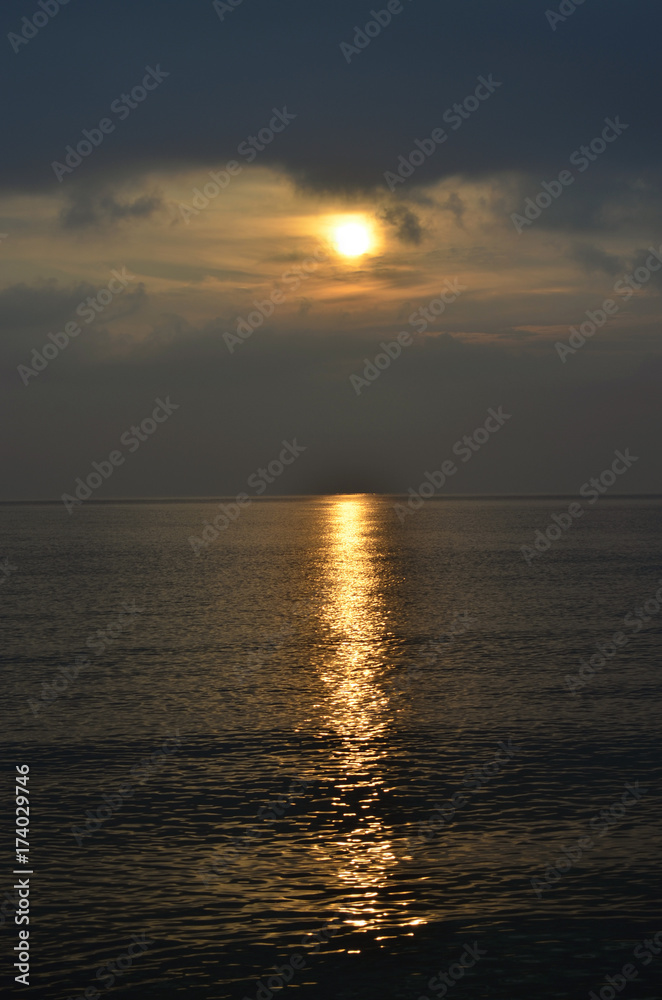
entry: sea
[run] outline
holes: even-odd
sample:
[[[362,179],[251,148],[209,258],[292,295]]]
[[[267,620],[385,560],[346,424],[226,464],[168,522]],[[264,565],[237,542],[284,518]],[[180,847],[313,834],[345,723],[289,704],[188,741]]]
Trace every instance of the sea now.
[[[1,873],[3,974],[10,983],[22,908],[13,885],[29,878],[29,989],[14,981],[12,995],[57,1000],[104,997],[221,1000],[413,1000],[449,997],[453,1000],[662,1000],[661,760],[662,499],[604,497],[565,526],[570,498],[432,498],[413,510],[402,497],[353,494],[261,500],[231,511],[225,529],[210,529],[224,499],[86,503],[69,513],[58,503],[0,504],[0,606],[3,680]],[[30,819],[15,850],[14,795],[25,791]]]

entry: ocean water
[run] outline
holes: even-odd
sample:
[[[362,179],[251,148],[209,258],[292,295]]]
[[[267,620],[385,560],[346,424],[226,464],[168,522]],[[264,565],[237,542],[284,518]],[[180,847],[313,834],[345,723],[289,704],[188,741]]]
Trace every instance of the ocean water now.
[[[216,502],[86,504],[70,515],[58,504],[0,505],[0,558],[8,561],[0,588],[3,641],[3,802],[12,805],[14,765],[30,765],[31,994],[51,1000],[84,996],[242,998],[297,996],[302,1000],[450,997],[460,1000],[603,997],[661,1000],[662,948],[637,947],[662,929],[660,764],[662,577],[662,501],[604,498],[528,565],[519,550],[569,504],[558,499],[433,499],[401,521],[393,510],[397,498],[353,495],[256,501],[197,555],[189,542],[219,510]],[[6,811],[2,824],[4,955],[16,944],[12,895],[14,830]],[[618,992],[606,984],[630,963],[637,975]]]

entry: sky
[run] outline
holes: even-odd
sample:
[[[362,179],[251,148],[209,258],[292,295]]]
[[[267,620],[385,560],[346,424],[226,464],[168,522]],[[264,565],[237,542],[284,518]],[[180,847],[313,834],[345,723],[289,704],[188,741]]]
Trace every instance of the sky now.
[[[458,469],[441,492],[452,494],[577,494],[583,483],[611,467],[617,450],[636,456],[612,493],[662,492],[658,441],[661,411],[662,193],[658,49],[662,12],[653,1],[489,0],[311,4],[302,0],[186,0],[7,1],[2,5],[4,149],[0,169],[0,367],[3,425],[1,499],[58,499],[101,466],[94,498],[236,496],[259,469],[273,469],[263,495],[353,492],[406,493],[453,456]],[[348,256],[340,234],[347,225],[368,247]],[[286,442],[297,459],[277,465]]]

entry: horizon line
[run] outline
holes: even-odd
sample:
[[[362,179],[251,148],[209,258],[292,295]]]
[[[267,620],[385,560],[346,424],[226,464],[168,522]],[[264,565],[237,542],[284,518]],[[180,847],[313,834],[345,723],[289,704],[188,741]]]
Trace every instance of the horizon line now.
[[[95,505],[165,503],[193,503],[236,502],[236,495],[218,495],[159,496],[150,496],[95,498],[83,501],[81,505]],[[477,493],[473,494],[437,494],[424,499],[441,501],[462,500],[572,500],[577,498],[577,493]],[[409,498],[409,494],[398,492],[391,493],[383,492],[359,491],[347,492],[342,491],[333,493],[282,494],[282,495],[252,497],[250,502],[276,502],[284,500],[303,500],[338,497]],[[47,499],[21,498],[19,499],[0,499],[0,506],[13,505],[62,505],[62,499]],[[662,493],[627,493],[613,494],[605,499],[615,500],[630,499],[662,499]]]

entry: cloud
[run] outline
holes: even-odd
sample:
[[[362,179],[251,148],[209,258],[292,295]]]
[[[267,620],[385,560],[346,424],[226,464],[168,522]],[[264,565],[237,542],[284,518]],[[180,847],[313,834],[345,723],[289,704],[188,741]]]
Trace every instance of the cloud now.
[[[69,202],[60,212],[60,222],[63,228],[68,230],[108,227],[124,221],[147,219],[164,206],[163,199],[157,195],[141,195],[132,200],[120,202],[113,193],[101,191],[92,192],[88,188],[74,186],[69,197]]]
[[[589,273],[601,272],[613,277],[624,270],[624,260],[617,255],[608,253],[598,247],[587,244],[576,244],[570,251],[570,258],[581,263]]]
[[[603,156],[612,177],[659,170],[662,139],[658,126],[658,48],[662,11],[657,4],[625,19],[618,4],[586,4],[557,32],[551,32],[543,7],[526,0],[512,0],[505,8],[489,0],[449,6],[426,0],[410,4],[347,65],[339,44],[351,40],[363,15],[353,0],[315,7],[306,0],[287,0],[287,18],[272,0],[251,0],[220,21],[210,1],[181,8],[145,0],[136,21],[133,0],[99,0],[93,5],[70,6],[16,56],[1,63],[2,91],[16,95],[5,111],[5,141],[0,186],[20,190],[64,189],[86,178],[136,177],[159,169],[165,176],[190,168],[219,168],[230,158],[246,163],[237,148],[269,122],[274,108],[285,106],[298,117],[258,153],[255,165],[280,166],[304,184],[321,191],[383,191],[383,171],[439,126],[448,128],[448,138],[407,183],[413,188],[447,176],[476,178],[512,172],[550,181],[567,163],[568,154],[600,133],[605,117],[620,114],[631,128]],[[61,186],[56,183],[51,164],[108,115],[116,127]],[[114,100],[140,82],[148,65],[159,64],[169,75],[166,83],[122,120],[110,110]],[[446,110],[473,93],[479,76],[492,74],[503,86],[456,131],[442,120]],[[8,32],[19,27],[25,6],[18,0],[6,0],[2,18]],[[71,62],[70,52],[85,52],[88,58]]]
[[[455,192],[451,192],[446,200],[439,205],[442,210],[452,213],[458,226],[463,229],[463,219],[465,211],[465,206],[460,196]]]
[[[395,235],[402,244],[418,245],[422,242],[424,233],[420,220],[414,212],[402,205],[397,205],[383,209],[380,217],[395,229]]]

